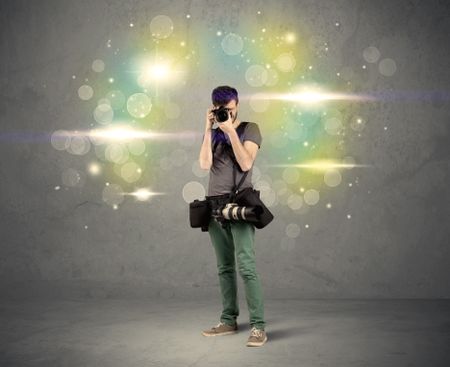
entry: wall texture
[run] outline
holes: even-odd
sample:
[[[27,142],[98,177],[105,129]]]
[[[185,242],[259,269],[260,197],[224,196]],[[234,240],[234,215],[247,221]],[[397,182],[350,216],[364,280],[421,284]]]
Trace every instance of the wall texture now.
[[[450,71],[448,67],[450,23],[450,7],[443,1],[397,1],[380,5],[372,1],[126,1],[1,1],[0,6],[0,166],[2,177],[0,203],[0,284],[4,297],[56,294],[108,297],[125,294],[168,297],[219,294],[215,258],[208,234],[189,227],[187,204],[181,193],[186,182],[197,180],[207,187],[207,176],[197,178],[190,168],[197,158],[211,89],[222,82],[245,87],[238,74],[222,80],[213,68],[200,68],[193,72],[188,90],[179,92],[177,100],[181,107],[181,115],[171,129],[181,128],[198,134],[182,147],[187,150],[187,164],[167,170],[152,168],[151,181],[156,190],[167,192],[148,203],[124,202],[118,210],[113,210],[101,200],[102,181],[89,180],[83,187],[68,188],[61,184],[61,173],[70,166],[85,171],[87,158],[62,153],[53,148],[48,139],[53,130],[86,128],[86,111],[81,108],[77,92],[81,80],[88,77],[92,62],[102,51],[109,38],[117,48],[127,45],[130,21],[141,28],[159,13],[170,16],[192,44],[206,54],[198,55],[200,61],[209,57],[196,34],[219,30],[241,32],[250,25],[259,27],[269,22],[274,29],[301,29],[329,40],[329,52],[322,65],[329,72],[355,70],[365,63],[361,52],[374,44],[384,56],[395,59],[397,69],[392,77],[382,77],[375,66],[358,83],[360,91],[406,91],[427,93],[406,98],[388,99],[363,106],[368,122],[363,135],[349,142],[349,151],[358,161],[371,163],[373,168],[352,173],[353,189],[330,190],[323,199],[333,201],[333,210],[315,209],[294,218],[291,211],[281,205],[272,206],[276,219],[265,229],[256,231],[257,266],[267,297],[300,297],[446,298],[450,296],[449,262],[450,258],[450,199],[448,185],[450,177],[449,94]],[[270,159],[270,123],[261,116],[259,123],[263,136],[263,145],[254,165],[261,166]],[[159,162],[158,157],[180,147],[178,141],[157,145],[153,151],[155,162]],[[300,235],[290,242],[283,241],[288,223],[299,223]],[[240,113],[243,121],[248,110],[244,105]],[[256,17],[259,8],[264,18]]]

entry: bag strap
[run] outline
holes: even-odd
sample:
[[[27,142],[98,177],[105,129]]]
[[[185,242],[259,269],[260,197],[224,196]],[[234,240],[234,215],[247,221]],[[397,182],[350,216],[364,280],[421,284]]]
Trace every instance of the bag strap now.
[[[237,186],[235,182],[236,172],[236,168],[241,170],[239,165],[237,161],[232,148],[229,144],[225,143],[225,147],[224,150],[228,153],[234,164],[233,171],[233,182],[234,184],[231,195],[233,200],[239,188],[244,181],[249,171],[246,171],[239,182]],[[239,137],[240,137],[244,129],[248,122],[244,121],[237,126],[236,130]],[[213,155],[220,141],[216,136],[215,142],[213,148]],[[216,134],[223,134],[222,130],[218,129],[221,131],[217,131]]]

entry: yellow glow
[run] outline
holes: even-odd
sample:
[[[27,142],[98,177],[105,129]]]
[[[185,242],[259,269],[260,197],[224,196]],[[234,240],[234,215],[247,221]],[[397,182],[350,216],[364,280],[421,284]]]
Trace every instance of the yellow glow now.
[[[341,163],[337,161],[329,160],[317,160],[306,163],[296,164],[279,164],[271,165],[269,166],[282,167],[290,167],[305,168],[314,170],[325,171],[329,169],[336,168],[345,168],[364,167],[368,167],[371,165],[366,165],[347,163]]]
[[[88,169],[89,173],[94,176],[99,174],[101,170],[100,165],[97,163],[93,162],[89,164]]]
[[[275,100],[291,101],[310,104],[330,100],[369,100],[374,98],[362,95],[339,93],[335,93],[315,91],[302,91],[304,92],[290,93],[260,93],[256,96],[252,96],[252,99]]]
[[[167,86],[173,83],[175,84],[184,78],[187,72],[186,65],[180,62],[178,58],[168,52],[158,50],[138,56],[135,62],[135,67],[131,71],[137,73],[137,82],[141,87],[146,88],[155,86],[155,84],[160,85],[165,85]],[[177,43],[177,47],[186,47],[187,43],[184,40]]]
[[[64,134],[68,136],[85,136],[91,138],[101,144],[111,140],[116,141],[128,141],[136,139],[166,140],[181,139],[179,140],[191,139],[195,137],[196,133],[189,131],[182,131],[174,133],[168,133],[154,132],[150,130],[139,130],[124,126],[111,127],[113,128],[96,129],[81,131],[68,131]]]
[[[165,80],[169,77],[170,73],[169,74],[170,70],[168,64],[156,64],[148,67],[145,72],[146,77],[152,80]]]
[[[285,36],[285,38],[286,42],[291,44],[295,42],[296,41],[296,37],[294,33],[287,33]]]

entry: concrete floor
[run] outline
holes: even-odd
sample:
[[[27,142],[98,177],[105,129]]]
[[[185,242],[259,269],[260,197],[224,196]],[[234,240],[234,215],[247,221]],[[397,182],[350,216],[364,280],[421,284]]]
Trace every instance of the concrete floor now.
[[[245,347],[249,332],[247,305],[241,301],[241,314],[238,319],[240,330],[239,334],[209,338],[201,335],[201,330],[216,324],[221,310],[217,300],[137,300],[101,299],[103,300],[1,301],[1,335],[0,366],[46,366],[83,366],[129,367],[136,366],[241,366],[406,366],[450,366],[450,300],[269,300],[265,301],[268,342],[262,347]]]

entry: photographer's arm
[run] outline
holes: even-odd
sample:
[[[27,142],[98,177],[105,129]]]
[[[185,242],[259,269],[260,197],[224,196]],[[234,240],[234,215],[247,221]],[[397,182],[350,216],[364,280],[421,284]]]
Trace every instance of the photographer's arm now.
[[[206,128],[199,156],[199,163],[201,168],[204,169],[210,169],[212,162],[213,157],[212,156],[212,139],[211,128]]]
[[[214,107],[213,105],[211,108],[207,109],[206,116],[205,131],[203,141],[200,152],[199,157],[199,164],[202,169],[210,169],[212,165],[213,160],[212,151],[212,129],[214,114],[211,112]]]
[[[243,171],[247,171],[250,170],[256,157],[257,152],[259,148],[257,144],[252,141],[248,140],[244,141],[244,146],[240,141],[239,136],[234,128],[233,130],[229,135],[232,146],[236,159],[240,166]]]

